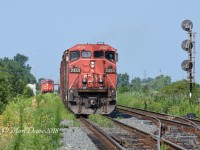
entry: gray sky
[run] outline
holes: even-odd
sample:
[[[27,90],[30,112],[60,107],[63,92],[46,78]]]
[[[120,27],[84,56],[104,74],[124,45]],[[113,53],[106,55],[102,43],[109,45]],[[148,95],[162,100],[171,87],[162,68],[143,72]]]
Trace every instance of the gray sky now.
[[[49,0],[1,0],[0,5],[0,58],[7,57],[12,58],[18,53],[23,54],[29,57],[29,64],[33,67],[37,79],[42,77],[51,78],[58,82],[59,76],[59,71],[60,63],[63,51],[79,43],[91,43],[104,42],[116,48],[119,54],[118,73],[123,73],[127,72],[131,78],[137,77],[144,78],[144,72],[146,72],[146,77],[155,77],[161,74],[172,76],[172,82],[186,78],[186,72],[182,71],[181,66],[182,61],[188,58],[188,54],[181,47],[182,41],[188,38],[188,33],[182,30],[181,25],[183,20],[188,19],[193,22],[193,31],[197,32],[196,37],[196,81],[200,83],[200,21],[199,12],[200,0],[167,0],[163,1],[159,0],[80,0],[61,0],[57,1]]]

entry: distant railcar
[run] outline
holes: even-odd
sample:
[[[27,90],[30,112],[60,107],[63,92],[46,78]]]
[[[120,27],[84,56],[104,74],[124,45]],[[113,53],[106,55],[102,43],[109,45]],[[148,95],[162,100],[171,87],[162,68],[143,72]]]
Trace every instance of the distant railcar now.
[[[45,80],[41,80],[41,91],[42,93],[46,93],[50,92],[53,93],[54,91],[54,81],[50,79],[43,79]]]
[[[96,44],[78,44],[70,48],[63,53],[62,59],[60,67],[60,93],[62,98],[64,102],[68,107],[70,109],[76,114],[107,114],[111,113],[114,109],[116,105],[116,64],[118,56],[116,49],[106,44],[102,43],[98,43]]]

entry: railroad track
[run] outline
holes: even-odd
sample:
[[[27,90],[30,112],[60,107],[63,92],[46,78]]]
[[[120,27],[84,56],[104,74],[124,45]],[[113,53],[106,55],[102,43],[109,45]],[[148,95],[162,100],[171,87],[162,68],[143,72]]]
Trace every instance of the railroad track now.
[[[200,149],[200,131],[198,121],[195,122],[195,121],[183,118],[184,117],[179,117],[165,114],[161,114],[149,111],[127,107],[119,106],[117,106],[116,111],[118,111],[124,113],[144,119],[149,120],[151,120],[156,126],[157,124],[157,137],[160,137],[160,141],[163,145],[163,143],[172,149]],[[154,118],[158,119],[161,123],[160,128],[159,130],[158,125],[159,124]],[[159,133],[161,134],[159,136],[158,132]]]
[[[106,147],[109,149],[118,149],[122,150],[129,149],[144,149],[159,150],[160,148],[160,142],[159,140],[160,138],[156,136],[158,135],[151,134],[138,129],[127,125],[111,118],[110,118],[115,126],[115,127],[108,129],[105,131],[100,127],[99,127],[90,121],[82,117],[81,116],[80,121],[85,124],[84,125],[94,133],[104,145]]]
[[[115,120],[111,118],[110,118],[116,126],[117,126],[127,131],[129,134],[125,136],[123,136],[115,134],[113,137],[114,139],[120,143],[123,147],[127,149],[131,148],[138,149],[144,149],[159,150],[160,148],[160,136],[159,138],[160,133],[156,134],[152,134],[141,130],[131,126],[125,124],[119,121]],[[158,124],[158,128],[160,128],[159,126]],[[157,120],[158,122],[160,121],[158,120]]]
[[[163,139],[161,139],[161,123],[158,119],[151,117],[151,121],[152,120],[157,123],[157,127],[158,129],[156,133],[154,134],[149,133],[144,131],[125,124],[118,121],[112,118],[108,117],[108,118],[112,120],[115,126],[114,128],[106,129],[106,132],[103,128],[99,127],[90,121],[82,117],[81,116],[80,121],[85,124],[85,126],[93,132],[104,145],[106,147],[109,149],[118,149],[122,150],[127,149],[127,150],[132,149],[141,149],[154,150],[158,150],[162,149],[160,144],[161,142],[166,145],[169,149],[185,149],[167,140]]]
[[[126,150],[117,142],[109,135],[102,130],[94,124],[88,120],[82,117],[80,117],[80,121],[90,130],[96,135],[101,142],[102,144],[103,142],[104,146],[108,148],[108,149],[117,150]]]

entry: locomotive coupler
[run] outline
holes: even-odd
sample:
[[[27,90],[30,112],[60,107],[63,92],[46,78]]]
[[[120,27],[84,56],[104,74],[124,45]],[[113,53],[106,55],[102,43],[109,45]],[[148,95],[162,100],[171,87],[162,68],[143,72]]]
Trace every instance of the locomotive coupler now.
[[[91,108],[101,108],[102,102],[101,104],[101,99],[100,99],[97,97],[89,97],[88,103],[88,107]]]

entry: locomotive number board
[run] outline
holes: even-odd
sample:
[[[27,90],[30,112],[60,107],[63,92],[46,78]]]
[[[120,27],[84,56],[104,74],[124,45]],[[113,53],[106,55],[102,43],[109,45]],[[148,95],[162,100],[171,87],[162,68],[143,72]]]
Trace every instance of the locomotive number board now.
[[[105,73],[115,73],[117,71],[113,68],[106,68],[105,71]]]
[[[80,73],[81,71],[81,69],[79,68],[70,68],[70,73]]]

